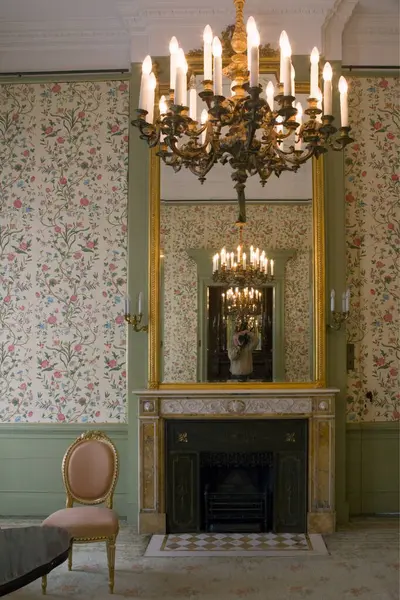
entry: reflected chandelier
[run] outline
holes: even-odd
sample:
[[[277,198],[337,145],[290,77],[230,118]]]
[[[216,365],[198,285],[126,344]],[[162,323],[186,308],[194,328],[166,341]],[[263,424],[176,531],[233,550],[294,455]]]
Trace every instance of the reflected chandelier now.
[[[237,288],[229,288],[226,293],[222,293],[222,302],[223,310],[225,315],[232,315],[237,319],[247,319],[250,317],[259,316],[262,312],[262,293],[260,290],[252,288]]]
[[[230,285],[236,285],[243,289],[246,286],[260,286],[272,281],[274,278],[274,261],[267,258],[265,252],[251,246],[248,254],[244,253],[243,237],[243,223],[239,224],[240,236],[240,241],[236,253],[226,251],[225,247],[218,253],[213,256],[213,281]]]
[[[188,103],[187,79],[188,65],[183,51],[174,36],[170,43],[170,92],[168,98],[160,97],[159,116],[154,118],[155,93],[157,82],[149,55],[143,61],[138,118],[131,123],[139,128],[141,136],[152,147],[158,146],[158,154],[165,164],[178,171],[185,166],[203,182],[214,165],[229,163],[239,204],[239,222],[246,222],[245,189],[247,178],[257,174],[263,187],[272,173],[278,176],[284,171],[297,171],[301,165],[314,156],[318,158],[330,148],[339,151],[352,141],[349,135],[347,93],[347,81],[341,76],[339,81],[341,124],[339,131],[333,126],[332,105],[332,68],[327,62],[323,70],[323,95],[319,87],[319,53],[315,47],[311,53],[310,94],[304,120],[301,104],[295,102],[295,75],[291,60],[291,48],[286,31],[280,35],[280,83],[275,87],[270,81],[265,91],[259,83],[260,36],[253,17],[249,18],[245,27],[243,18],[244,0],[233,0],[236,10],[236,26],[227,29],[232,33],[230,43],[233,53],[227,66],[222,69],[222,44],[218,37],[214,37],[209,25],[204,29],[203,70],[203,89],[198,95],[206,106],[197,120],[197,94],[192,80]],[[231,80],[232,96],[223,96],[222,74]]]

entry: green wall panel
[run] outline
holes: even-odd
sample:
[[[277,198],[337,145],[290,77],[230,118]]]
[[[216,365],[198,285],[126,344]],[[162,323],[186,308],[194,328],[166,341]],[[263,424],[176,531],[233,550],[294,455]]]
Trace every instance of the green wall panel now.
[[[43,517],[65,506],[66,497],[61,474],[62,459],[67,448],[79,435],[89,429],[104,431],[114,442],[118,450],[120,461],[120,473],[114,498],[114,505],[120,517],[126,517],[128,513],[128,428],[126,424],[98,424],[91,426],[78,425],[26,424],[0,424],[0,516],[31,517]]]
[[[399,493],[400,483],[399,475],[400,471],[399,457],[400,453],[399,432],[399,423],[385,422],[347,424],[347,494],[351,515],[395,513],[400,513]]]

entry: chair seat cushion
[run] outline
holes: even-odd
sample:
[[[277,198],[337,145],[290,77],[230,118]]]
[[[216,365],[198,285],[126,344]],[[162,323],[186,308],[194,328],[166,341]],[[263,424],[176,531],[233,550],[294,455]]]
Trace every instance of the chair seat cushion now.
[[[119,529],[119,523],[117,514],[112,510],[108,508],[95,506],[87,507],[75,507],[58,510],[43,521],[41,526],[50,526],[59,527],[67,530],[73,538],[85,538],[106,537],[116,535]]]

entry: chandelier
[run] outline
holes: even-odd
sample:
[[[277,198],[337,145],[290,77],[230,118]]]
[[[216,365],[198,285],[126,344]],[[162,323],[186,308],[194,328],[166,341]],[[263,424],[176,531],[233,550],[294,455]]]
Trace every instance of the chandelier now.
[[[287,34],[283,31],[280,37],[280,75],[278,84],[269,83],[264,91],[259,82],[260,35],[253,17],[249,18],[245,27],[243,18],[244,0],[233,0],[236,10],[236,23],[232,29],[230,63],[222,69],[222,45],[220,39],[214,36],[209,25],[204,29],[203,70],[203,89],[198,95],[205,106],[198,121],[197,96],[193,78],[188,95],[187,75],[188,64],[175,36],[170,41],[170,88],[169,97],[162,96],[159,103],[159,115],[154,117],[155,93],[157,82],[149,55],[143,61],[138,118],[131,123],[139,128],[141,136],[151,148],[158,146],[158,154],[165,163],[177,172],[183,167],[187,168],[203,182],[214,165],[229,163],[239,205],[239,222],[246,222],[245,201],[245,185],[248,177],[258,174],[262,187],[273,173],[278,176],[285,171],[297,171],[301,165],[314,156],[318,157],[329,149],[340,151],[353,140],[349,136],[347,92],[347,83],[344,77],[340,77],[339,84],[341,116],[341,127],[337,131],[332,113],[332,67],[327,62],[323,69],[323,94],[319,87],[319,54],[316,47],[311,53],[310,88],[308,107],[304,110],[295,98],[295,74],[291,59],[291,48]],[[227,98],[223,94],[223,73],[231,82],[231,95]]]
[[[218,253],[213,256],[213,279],[215,282],[222,283],[229,285],[237,285],[242,288],[246,286],[260,286],[272,281],[274,277],[274,261],[268,259],[264,251],[250,246],[249,253],[244,252],[243,237],[243,224],[239,224],[240,238],[236,253],[227,251],[225,247]]]
[[[262,312],[262,293],[260,290],[252,288],[229,288],[226,293],[222,293],[222,299],[223,311],[225,315],[231,315],[238,319],[248,319],[260,315]]]

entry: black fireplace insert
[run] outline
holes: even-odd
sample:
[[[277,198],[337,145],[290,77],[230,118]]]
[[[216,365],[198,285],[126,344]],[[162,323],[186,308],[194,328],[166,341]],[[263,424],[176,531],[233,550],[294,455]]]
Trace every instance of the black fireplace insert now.
[[[169,533],[186,532],[289,532],[300,533],[306,531],[307,473],[307,419],[278,419],[274,420],[198,420],[178,421],[170,420],[166,422],[166,495],[167,529]]]

